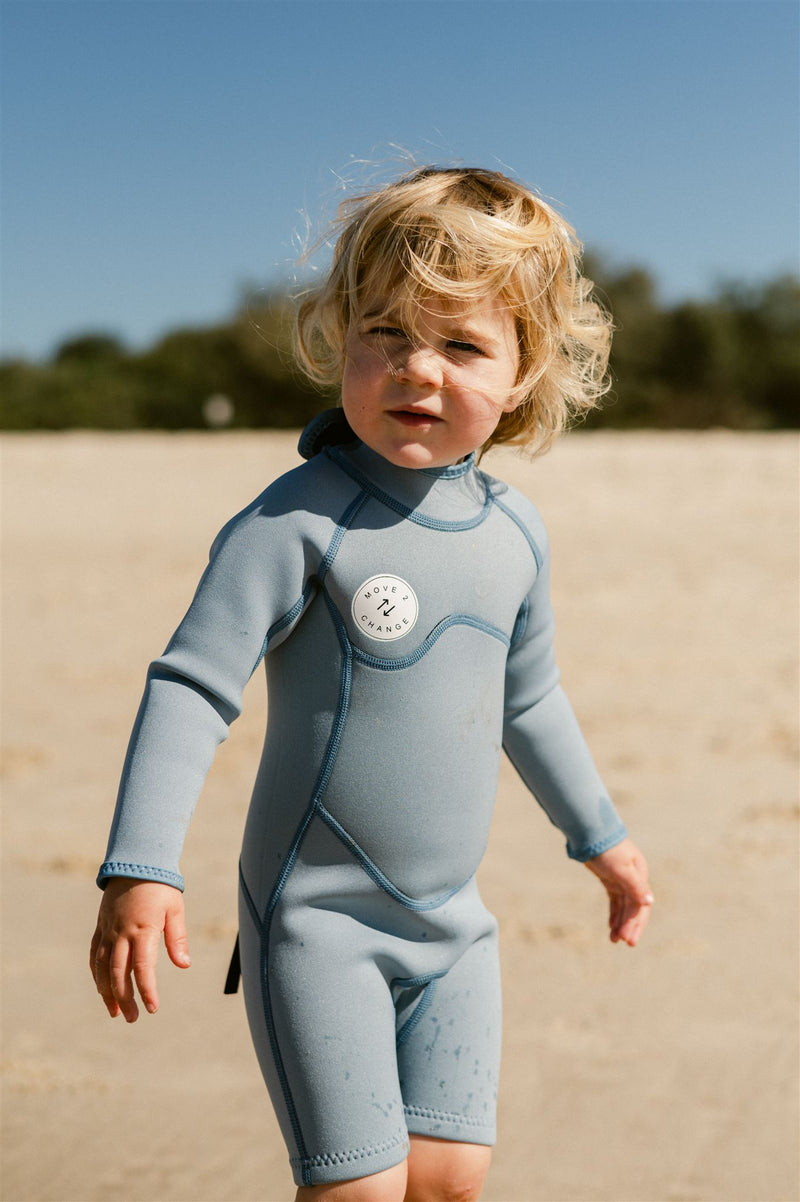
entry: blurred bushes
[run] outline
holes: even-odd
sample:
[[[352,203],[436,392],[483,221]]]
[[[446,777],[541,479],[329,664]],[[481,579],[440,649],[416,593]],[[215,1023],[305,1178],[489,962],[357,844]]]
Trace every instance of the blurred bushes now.
[[[221,399],[229,399],[230,427],[295,427],[305,424],[317,411],[334,402],[303,378],[293,364],[291,352],[291,307],[285,296],[262,296],[246,300],[231,321],[211,328],[174,330],[152,347],[140,353],[128,352],[114,337],[101,333],[88,333],[61,344],[49,362],[40,364],[6,360],[0,364],[0,427],[6,429],[63,429],[73,427],[114,429],[155,428],[170,430],[202,427],[213,423]]]
[[[714,426],[747,429],[768,429],[800,426],[800,278],[785,276],[761,286],[726,285],[708,302],[687,301],[667,309],[658,305],[654,281],[643,269],[633,269],[615,275],[604,270],[601,263],[588,258],[585,271],[597,282],[599,295],[614,317],[615,329],[611,360],[613,388],[601,409],[588,415],[588,427],[708,428]]]
[[[45,364],[10,359],[0,362],[0,427],[5,429],[130,428],[187,429],[223,424],[235,427],[299,427],[336,398],[311,385],[293,364],[291,352],[291,302],[280,293],[248,295],[230,321],[208,328],[175,330],[144,352],[132,353],[107,332],[88,332],[64,342]],[[769,429],[800,426],[800,279],[782,277],[759,287],[725,285],[711,300],[660,306],[653,277],[639,267],[615,273],[590,256],[585,265],[616,325],[611,364],[613,393],[586,423],[590,428],[617,427]]]

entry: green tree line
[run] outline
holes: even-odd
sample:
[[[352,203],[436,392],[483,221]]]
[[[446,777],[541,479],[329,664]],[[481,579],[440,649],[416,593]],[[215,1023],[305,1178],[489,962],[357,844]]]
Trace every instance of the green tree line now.
[[[335,399],[308,382],[294,365],[291,352],[292,305],[288,297],[276,292],[247,294],[230,319],[212,327],[177,329],[144,351],[133,352],[109,332],[88,332],[64,341],[48,361],[0,360],[0,427],[7,430],[85,428],[121,429],[152,428],[171,430],[213,426],[297,428]],[[732,284],[720,287],[711,299],[666,306],[659,303],[655,279],[641,267],[614,272],[589,256],[585,266],[616,324],[611,361],[613,392],[586,422],[589,427],[616,427],[773,429],[800,426],[800,278],[786,275],[759,286]]]

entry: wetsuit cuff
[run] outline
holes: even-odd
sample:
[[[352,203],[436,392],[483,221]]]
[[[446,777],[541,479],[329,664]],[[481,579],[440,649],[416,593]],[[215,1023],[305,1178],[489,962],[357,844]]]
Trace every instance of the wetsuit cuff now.
[[[613,832],[602,839],[597,840],[590,844],[582,846],[576,849],[567,844],[567,853],[570,858],[582,863],[594,858],[619,843],[628,836],[628,829],[622,824],[613,831]]]
[[[145,881],[167,884],[174,887],[183,892],[185,888],[184,878],[180,874],[160,868],[132,863],[113,861],[107,861],[101,864],[96,883],[102,890],[109,879],[116,877],[123,877]]]

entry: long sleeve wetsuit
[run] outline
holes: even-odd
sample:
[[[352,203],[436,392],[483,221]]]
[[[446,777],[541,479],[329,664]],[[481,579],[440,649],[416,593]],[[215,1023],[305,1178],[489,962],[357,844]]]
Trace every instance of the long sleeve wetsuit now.
[[[477,469],[473,458],[454,467],[414,470],[395,467],[355,439],[328,415],[300,440],[309,461],[279,479],[221,531],[190,609],[162,657],[152,665],[129,749],[106,858],[98,880],[121,875],[183,886],[178,863],[186,829],[215,749],[240,711],[242,687],[265,658],[269,704],[267,732],[244,835],[241,863],[240,939],[245,1001],[257,1054],[284,1132],[298,1185],[367,1176],[404,1158],[408,1132],[492,1144],[501,1021],[495,922],[480,901],[474,877],[486,846],[502,746],[548,816],[565,833],[570,857],[587,861],[627,834],[605,791],[560,683],[554,659],[546,534],[536,509],[521,494]]]

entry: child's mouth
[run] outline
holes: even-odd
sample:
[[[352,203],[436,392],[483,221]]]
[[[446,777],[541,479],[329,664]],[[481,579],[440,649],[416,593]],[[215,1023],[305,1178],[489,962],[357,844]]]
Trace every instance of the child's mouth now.
[[[407,410],[390,411],[390,416],[395,419],[403,425],[410,428],[420,428],[432,425],[443,420],[437,416],[423,412]]]

